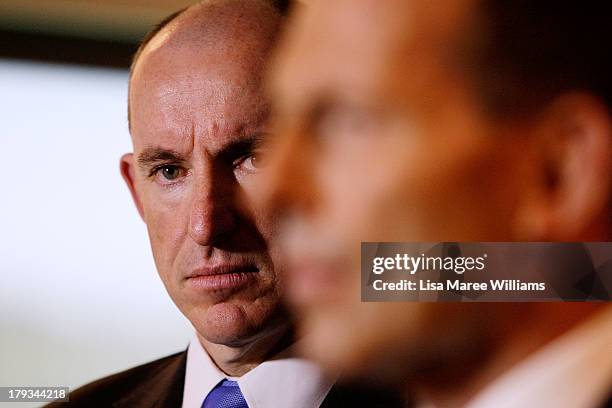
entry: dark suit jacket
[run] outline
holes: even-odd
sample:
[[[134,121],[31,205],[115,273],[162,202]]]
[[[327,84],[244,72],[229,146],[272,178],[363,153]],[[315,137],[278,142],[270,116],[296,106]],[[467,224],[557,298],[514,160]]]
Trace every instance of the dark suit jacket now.
[[[184,351],[107,377],[88,384],[70,393],[69,403],[52,403],[46,408],[81,407],[137,408],[180,408],[182,403],[187,352]],[[403,404],[398,395],[387,392],[383,393],[365,389],[334,386],[322,403],[321,408],[351,408],[355,407],[382,408],[401,408]],[[291,407],[270,407],[274,408],[293,408]]]

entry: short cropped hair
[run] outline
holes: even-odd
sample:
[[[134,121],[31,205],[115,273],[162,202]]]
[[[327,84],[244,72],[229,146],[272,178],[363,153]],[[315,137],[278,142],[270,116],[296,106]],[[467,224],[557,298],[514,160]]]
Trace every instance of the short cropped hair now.
[[[609,3],[604,0],[480,0],[474,31],[471,41],[473,45],[472,72],[480,95],[484,97],[485,107],[493,112],[510,117],[514,114],[523,115],[535,112],[547,102],[568,91],[584,91],[597,97],[610,108],[612,104],[612,55],[609,42],[612,37],[612,26],[610,22]]]
[[[143,51],[156,35],[190,7],[186,7],[170,14],[161,21],[154,26],[143,38],[138,47],[132,59],[130,67],[130,79],[132,75],[136,64]]]

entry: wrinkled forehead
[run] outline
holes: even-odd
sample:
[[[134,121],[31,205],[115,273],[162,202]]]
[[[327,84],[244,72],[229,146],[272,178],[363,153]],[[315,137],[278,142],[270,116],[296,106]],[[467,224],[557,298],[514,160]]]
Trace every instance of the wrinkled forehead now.
[[[303,8],[295,26],[291,28],[281,54],[281,63],[277,66],[275,91],[296,88],[296,77],[307,76],[323,84],[326,79],[358,86],[374,86],[374,82],[386,81],[390,68],[403,64],[402,68],[408,68],[420,58],[442,52],[442,48],[451,46],[454,38],[465,26],[474,10],[476,0],[386,0],[383,4],[376,0],[336,0],[332,1],[316,0],[309,3],[310,7]],[[306,70],[304,62],[309,62]]]
[[[174,99],[177,104],[191,98],[197,98],[204,101],[213,98],[220,103],[232,98],[248,96],[250,92],[258,91],[261,85],[261,79],[265,66],[268,45],[264,38],[248,47],[238,39],[227,37],[222,42],[211,44],[193,42],[176,44],[168,43],[144,52],[141,56],[132,77],[130,92],[132,110],[135,114],[153,103]]]

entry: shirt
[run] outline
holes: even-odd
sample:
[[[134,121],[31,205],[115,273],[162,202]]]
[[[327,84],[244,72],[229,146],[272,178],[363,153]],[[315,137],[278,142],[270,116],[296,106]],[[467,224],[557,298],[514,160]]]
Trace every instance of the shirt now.
[[[185,379],[182,408],[200,408],[205,398],[219,382],[226,378],[237,381],[249,408],[272,408],[281,407],[304,408],[318,408],[332,387],[334,381],[326,376],[316,365],[308,361],[293,356],[292,347],[265,361],[241,377],[236,378],[225,375],[212,360],[195,334],[188,347]]]
[[[612,306],[607,306],[605,310],[597,314],[552,342],[520,363],[493,382],[467,404],[467,408],[499,408],[522,407],[589,408],[599,406],[611,397],[612,387]]]

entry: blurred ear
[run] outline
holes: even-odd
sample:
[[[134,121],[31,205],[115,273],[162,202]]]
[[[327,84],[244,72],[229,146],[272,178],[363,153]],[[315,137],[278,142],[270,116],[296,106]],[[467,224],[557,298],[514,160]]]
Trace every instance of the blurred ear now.
[[[523,226],[529,240],[576,241],[607,239],[609,233],[604,221],[609,207],[612,178],[612,130],[610,113],[607,107],[597,99],[587,94],[575,93],[562,96],[549,105],[537,120],[530,135],[535,161],[535,190],[530,196],[530,201],[520,213],[519,224]]]
[[[122,155],[120,162],[120,168],[121,174],[128,187],[134,202],[141,217],[144,221],[144,217],[143,208],[137,190],[135,186],[135,173],[134,162],[132,153]]]

